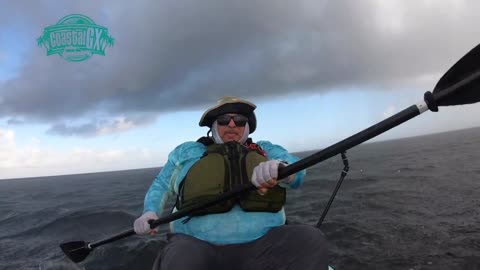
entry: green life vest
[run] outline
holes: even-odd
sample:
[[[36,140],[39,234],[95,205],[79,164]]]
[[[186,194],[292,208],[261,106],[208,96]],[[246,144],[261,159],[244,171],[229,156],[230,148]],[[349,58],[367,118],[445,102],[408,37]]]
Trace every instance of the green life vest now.
[[[207,149],[202,158],[194,164],[187,174],[180,187],[176,205],[177,209],[181,210],[193,205],[199,204],[216,197],[227,191],[248,185],[251,185],[251,177],[253,173],[253,169],[260,163],[269,159],[261,153],[258,147],[248,147],[237,142],[228,142],[223,144],[211,144],[207,145]],[[254,191],[242,196],[224,202],[195,213],[195,215],[200,215],[220,213],[224,213],[230,211],[237,202],[244,211],[267,212],[278,212],[284,206],[286,199],[286,190],[278,185],[268,191],[265,195],[261,195]]]

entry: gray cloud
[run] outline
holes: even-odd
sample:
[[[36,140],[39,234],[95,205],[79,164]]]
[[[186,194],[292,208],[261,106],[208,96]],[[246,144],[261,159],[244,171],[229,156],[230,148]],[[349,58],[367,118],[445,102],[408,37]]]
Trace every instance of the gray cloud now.
[[[12,118],[51,123],[50,133],[62,135],[79,134],[83,135],[98,134],[97,129],[110,127],[118,116],[162,114],[162,112],[203,108],[225,95],[235,95],[251,99],[256,102],[292,93],[303,95],[352,87],[363,87],[380,90],[400,89],[404,87],[433,87],[436,79],[458,59],[477,44],[480,33],[476,11],[480,6],[478,1],[366,1],[222,1],[151,1],[101,1],[64,2],[28,1],[10,1],[0,9],[0,30],[9,27],[19,27],[23,34],[31,38],[31,46],[18,78],[5,82],[0,89],[1,100],[0,117]],[[106,26],[115,40],[115,47],[106,49],[106,56],[95,56],[87,61],[76,63],[67,62],[56,56],[46,56],[44,48],[35,47],[35,39],[41,35],[44,27],[56,23],[61,17],[71,13],[86,14],[98,24]],[[100,113],[106,116],[101,120],[76,126],[67,123],[73,119],[90,118]]]
[[[122,117],[114,119],[106,120],[105,119],[93,120],[87,123],[77,124],[72,124],[58,123],[53,125],[47,132],[48,134],[66,136],[71,136],[92,137],[120,132],[124,132],[137,127],[147,125],[153,122],[155,119],[154,117],[150,117],[140,116],[142,117],[130,118]]]
[[[7,124],[12,125],[21,125],[25,123],[25,122],[19,119],[11,118],[12,119],[8,119]]]

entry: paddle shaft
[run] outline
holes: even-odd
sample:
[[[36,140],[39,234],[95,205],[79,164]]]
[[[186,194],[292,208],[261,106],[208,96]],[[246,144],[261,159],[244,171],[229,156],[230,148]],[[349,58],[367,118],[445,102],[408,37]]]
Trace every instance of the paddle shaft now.
[[[297,172],[312,166],[327,159],[356,146],[407,121],[417,116],[427,110],[423,109],[421,111],[417,105],[412,105],[404,110],[370,127],[337,143],[299,161],[285,167],[279,169],[279,177],[283,177],[285,175],[290,175]]]
[[[135,235],[135,231],[132,229],[129,230],[111,237],[103,240],[98,241],[94,243],[88,244],[88,246],[90,249],[94,249],[96,247],[118,240],[134,235]]]
[[[417,105],[412,105],[406,109],[358,133],[323,150],[301,160],[287,166],[278,169],[278,179],[282,179],[298,172],[338,154],[366,141],[386,131],[407,121],[421,113]],[[252,186],[245,187],[227,192],[219,196],[204,203],[187,208],[158,219],[152,222],[150,226],[152,229],[158,226],[186,216],[192,214],[197,211],[210,207],[219,203],[236,197],[242,194],[256,190],[256,186]],[[88,245],[91,249],[108,243],[128,237],[136,233],[131,229],[112,237]]]
[[[160,225],[176,220],[194,213],[195,212],[215,205],[219,203],[236,197],[244,193],[253,191],[257,189],[254,185],[249,186],[237,189],[224,193],[221,195],[204,203],[197,205],[195,205],[171,214],[167,216],[158,218],[149,224],[152,229]],[[118,240],[128,237],[135,234],[134,230],[131,229],[124,232],[109,238],[93,243],[89,244],[90,249]]]

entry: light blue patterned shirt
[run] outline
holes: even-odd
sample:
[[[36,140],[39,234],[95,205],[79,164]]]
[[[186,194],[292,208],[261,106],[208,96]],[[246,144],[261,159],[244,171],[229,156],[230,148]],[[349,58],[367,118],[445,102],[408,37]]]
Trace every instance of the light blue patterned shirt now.
[[[276,213],[264,212],[244,212],[237,203],[232,210],[226,213],[205,215],[192,217],[185,225],[182,221],[188,217],[181,218],[170,223],[170,232],[187,234],[208,242],[215,244],[230,244],[250,242],[259,238],[265,234],[272,228],[285,224],[286,217],[284,209]],[[161,216],[166,202],[170,196],[177,196],[180,184],[193,164],[201,158],[207,147],[198,142],[187,142],[178,146],[169,154],[167,162],[153,182],[146,194],[144,202],[144,213],[148,211],[152,211]],[[290,163],[296,162],[299,158],[289,154],[287,150],[280,146],[267,141],[260,141],[256,143],[266,152],[267,156],[270,160],[281,160]],[[297,173],[295,179],[286,187],[296,189],[302,185],[306,171],[304,170]],[[177,211],[174,207],[173,212]]]

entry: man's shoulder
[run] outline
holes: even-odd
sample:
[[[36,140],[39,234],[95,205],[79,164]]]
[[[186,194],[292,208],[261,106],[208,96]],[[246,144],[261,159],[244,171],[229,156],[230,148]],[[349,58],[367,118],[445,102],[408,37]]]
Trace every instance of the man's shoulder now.
[[[188,141],[183,143],[182,143],[174,148],[170,153],[169,155],[169,159],[176,160],[183,160],[202,156],[205,151],[206,147],[201,143],[196,141]]]
[[[284,149],[283,148],[281,145],[270,142],[272,141],[264,140],[260,140],[256,142],[254,142],[258,145],[263,148],[280,148]]]
[[[181,152],[188,151],[196,149],[203,149],[204,151],[205,147],[204,144],[201,143],[196,141],[188,141],[183,143],[182,143],[174,148],[173,152]]]

